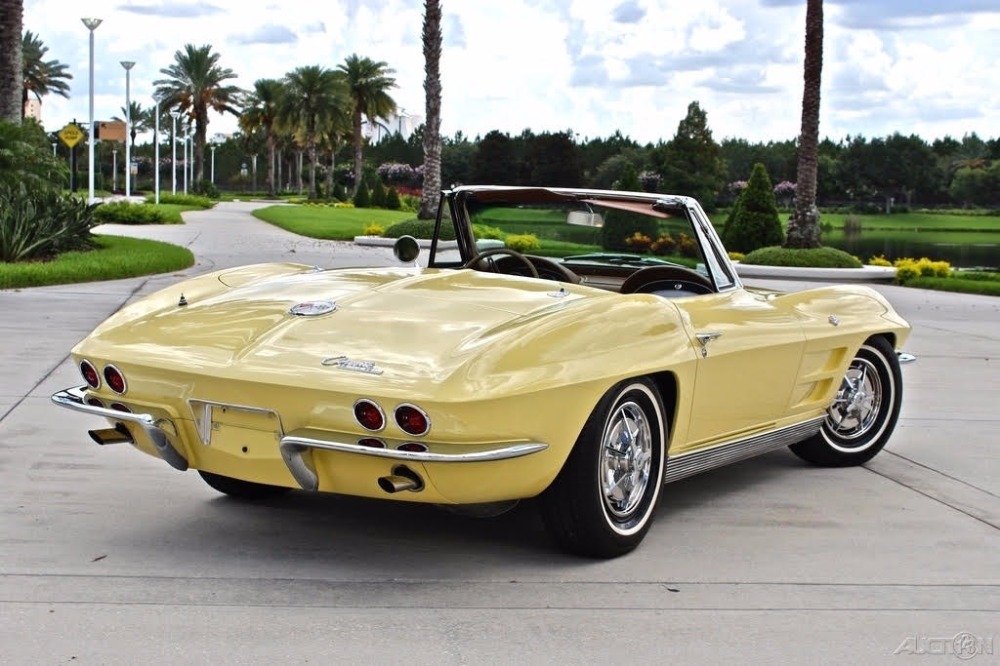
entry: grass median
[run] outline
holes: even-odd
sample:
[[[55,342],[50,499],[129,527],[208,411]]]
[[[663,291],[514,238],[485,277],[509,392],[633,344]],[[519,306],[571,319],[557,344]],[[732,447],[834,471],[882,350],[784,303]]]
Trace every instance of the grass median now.
[[[0,289],[8,289],[120,279],[182,270],[194,264],[194,256],[188,249],[164,242],[109,235],[99,235],[95,237],[97,247],[93,250],[67,252],[50,261],[6,263],[0,263]]]
[[[362,235],[366,227],[374,224],[385,228],[397,222],[415,217],[415,213],[382,209],[319,207],[292,205],[279,205],[254,210],[252,214],[257,218],[291,232],[308,237],[327,240],[352,240],[357,236]]]

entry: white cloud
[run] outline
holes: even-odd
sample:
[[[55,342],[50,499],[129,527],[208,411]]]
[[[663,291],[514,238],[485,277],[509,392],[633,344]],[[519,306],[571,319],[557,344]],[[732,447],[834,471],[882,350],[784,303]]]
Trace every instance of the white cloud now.
[[[798,130],[805,3],[795,0],[630,0],[595,3],[591,0],[508,0],[501,2],[444,2],[443,132],[476,136],[497,128],[508,133],[573,130],[583,136],[608,136],[618,130],[642,142],[671,138],[692,99],[700,101],[715,136],[762,140],[794,138]],[[105,20],[95,33],[95,112],[99,120],[116,114],[124,104],[124,73],[119,60],[135,60],[131,76],[133,99],[151,105],[152,82],[185,44],[211,44],[221,55],[220,64],[238,73],[237,84],[248,89],[257,78],[278,77],[300,65],[338,66],[351,52],[387,62],[396,72],[395,100],[410,114],[423,114],[422,2],[418,0],[281,0],[130,0],[114,5],[101,0],[80,0],[69,13],[63,0],[34,0],[25,6],[24,27],[38,33],[50,50],[49,56],[69,65],[73,75],[71,100],[46,96],[42,114],[49,129],[87,117],[88,41],[80,16],[99,16]],[[994,37],[1000,30],[1000,9],[993,0],[863,0],[827,0],[821,133],[836,139],[848,134],[879,136],[898,131],[931,138],[975,132],[994,137],[1000,99],[994,80],[1000,47]],[[234,130],[235,119],[213,117],[209,132]]]

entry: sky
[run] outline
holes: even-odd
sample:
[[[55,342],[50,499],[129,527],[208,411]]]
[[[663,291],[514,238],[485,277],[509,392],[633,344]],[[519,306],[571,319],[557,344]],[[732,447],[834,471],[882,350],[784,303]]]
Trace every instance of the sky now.
[[[581,140],[620,133],[642,143],[671,139],[692,100],[701,104],[715,139],[736,138],[759,141],[795,139],[799,130],[806,0],[443,0],[442,134],[475,137],[496,129],[507,133],[572,131]],[[25,0],[24,28],[35,32],[50,49],[46,57],[67,64],[73,76],[70,100],[49,94],[43,100],[43,122],[48,130],[88,118],[88,32],[81,17],[103,18],[95,33],[95,120],[109,119],[125,106],[126,74],[119,61],[132,60],[130,99],[151,107],[154,82],[184,44],[211,44],[221,63],[239,76],[232,83],[247,89],[259,78],[279,78],[300,65],[335,67],[353,53],[388,63],[398,84],[390,93],[405,116],[423,114],[422,0],[78,0],[68,13],[65,0]],[[1000,137],[1000,0],[824,0],[825,28],[820,134],[838,141],[849,135],[917,134],[927,140],[976,132],[982,138]],[[209,134],[234,132],[234,116],[211,116]]]

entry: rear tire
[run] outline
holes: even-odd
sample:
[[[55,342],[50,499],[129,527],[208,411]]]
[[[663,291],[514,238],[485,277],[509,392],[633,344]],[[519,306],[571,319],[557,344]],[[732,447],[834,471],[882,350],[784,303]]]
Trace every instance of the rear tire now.
[[[667,424],[661,398],[654,384],[648,378],[626,380],[615,386],[601,399],[583,428],[561,472],[541,497],[541,512],[547,528],[559,547],[571,553],[598,558],[616,557],[632,551],[644,538],[650,527],[663,484],[667,444]]]
[[[791,450],[802,459],[819,466],[838,467],[860,465],[871,459],[884,448],[896,425],[902,401],[902,382],[898,358],[892,346],[882,337],[869,339],[858,351],[848,369],[819,433],[807,440],[791,446]]]
[[[197,470],[200,476],[212,488],[224,494],[234,497],[247,500],[258,500],[270,498],[282,495],[290,491],[290,488],[257,483],[219,475],[200,470]]]

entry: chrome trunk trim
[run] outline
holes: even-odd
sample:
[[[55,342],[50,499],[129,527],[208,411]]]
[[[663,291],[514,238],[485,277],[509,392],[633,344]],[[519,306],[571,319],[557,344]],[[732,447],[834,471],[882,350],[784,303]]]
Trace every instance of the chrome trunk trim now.
[[[56,405],[88,414],[107,418],[117,422],[132,423],[138,425],[152,442],[159,455],[169,464],[176,469],[183,471],[188,470],[188,461],[172,444],[167,433],[158,426],[164,419],[157,420],[154,416],[144,413],[123,412],[107,408],[87,404],[85,401],[87,386],[67,388],[52,395],[50,400]]]
[[[821,416],[801,423],[706,448],[669,458],[667,462],[664,482],[669,483],[675,481],[797,443],[814,435],[820,430],[825,418]]]

